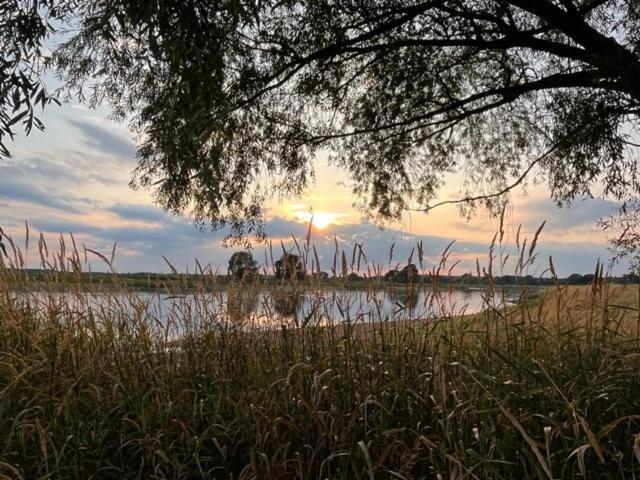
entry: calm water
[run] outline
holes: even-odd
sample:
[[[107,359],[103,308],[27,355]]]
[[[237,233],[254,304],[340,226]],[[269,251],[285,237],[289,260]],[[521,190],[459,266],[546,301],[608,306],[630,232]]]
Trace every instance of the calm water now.
[[[107,294],[83,293],[47,295],[34,294],[43,310],[64,309],[66,315],[91,310],[96,318],[112,318],[114,314],[121,318],[130,318],[161,326],[174,326],[180,330],[192,328],[205,328],[218,323],[231,321],[243,324],[267,327],[285,324],[293,326],[337,324],[347,322],[360,322],[364,323],[400,320],[427,319],[480,312],[485,307],[484,290],[456,290],[438,293],[423,289],[410,296],[393,291],[333,290],[308,291],[294,295],[289,292],[274,292],[224,291],[212,293],[173,295],[140,292]],[[510,302],[512,298],[495,298],[495,303]]]

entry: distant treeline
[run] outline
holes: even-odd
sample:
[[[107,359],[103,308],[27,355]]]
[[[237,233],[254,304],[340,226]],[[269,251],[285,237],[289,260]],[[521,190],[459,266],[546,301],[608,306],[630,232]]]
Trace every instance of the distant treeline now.
[[[306,278],[321,284],[355,284],[376,281],[395,284],[440,282],[459,286],[486,285],[490,282],[495,285],[522,285],[547,286],[559,284],[570,285],[587,285],[593,283],[595,274],[572,274],[565,278],[504,275],[502,276],[475,275],[468,273],[461,275],[440,275],[435,278],[430,274],[418,274],[416,270],[406,269],[392,270],[381,276],[375,277],[352,272],[341,276],[331,276],[325,272],[306,274],[298,279]],[[79,273],[32,269],[23,269],[20,273],[28,276],[31,281],[43,280],[73,283],[82,282],[113,283],[116,279],[131,287],[154,288],[167,284],[191,287],[198,284],[209,285],[225,285],[238,279],[235,275],[229,274],[156,273],[152,272],[119,273],[115,275],[107,272],[85,272]],[[243,281],[257,281],[263,283],[280,283],[284,279],[275,274],[271,275],[256,273],[249,278],[244,277]],[[618,277],[608,277],[609,282],[619,284],[631,284],[640,283],[640,275],[625,274]]]

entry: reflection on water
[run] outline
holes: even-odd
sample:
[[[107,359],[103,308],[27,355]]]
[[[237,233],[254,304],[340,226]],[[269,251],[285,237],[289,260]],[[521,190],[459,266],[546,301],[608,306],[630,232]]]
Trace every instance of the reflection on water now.
[[[294,318],[298,312],[304,299],[302,295],[295,293],[285,293],[283,294],[276,294],[272,296],[274,310],[277,312],[280,318]]]
[[[256,295],[246,291],[237,291],[229,290],[226,296],[227,313],[229,320],[239,322],[251,316],[256,310],[258,305],[259,297]],[[162,303],[163,301],[162,296],[158,301]],[[188,297],[184,298],[189,301]]]
[[[167,328],[175,328],[177,333],[186,329],[207,328],[226,321],[242,325],[274,326],[287,325],[295,326],[339,324],[345,322],[360,322],[364,323],[420,319],[424,320],[479,312],[485,308],[484,290],[456,290],[436,292],[427,289],[401,290],[347,290],[339,289],[293,292],[231,288],[227,291],[181,295],[165,295],[158,293],[131,292],[127,293],[77,293],[40,295],[35,293],[25,295],[39,299],[41,311],[66,316],[89,311],[105,319],[115,315],[122,319],[128,318]],[[496,299],[497,304],[511,301],[507,299]],[[61,308],[67,311],[55,312]]]

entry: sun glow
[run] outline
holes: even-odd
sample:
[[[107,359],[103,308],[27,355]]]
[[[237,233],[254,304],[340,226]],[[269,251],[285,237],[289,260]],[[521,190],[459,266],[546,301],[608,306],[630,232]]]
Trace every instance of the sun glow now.
[[[321,230],[325,229],[331,225],[337,224],[337,219],[342,216],[340,214],[324,212],[313,212],[299,211],[294,214],[298,220],[307,223],[311,222],[313,227],[317,229]]]
[[[312,224],[319,229],[323,229],[334,223],[335,223],[335,216],[327,213],[319,213],[312,216]]]

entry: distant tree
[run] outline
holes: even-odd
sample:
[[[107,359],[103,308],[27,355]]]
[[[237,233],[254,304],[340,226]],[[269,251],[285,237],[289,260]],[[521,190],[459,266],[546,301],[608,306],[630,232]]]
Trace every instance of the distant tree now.
[[[233,253],[229,260],[228,267],[228,274],[240,279],[244,278],[246,275],[253,274],[257,271],[258,264],[253,258],[251,253],[247,251],[240,251]]]
[[[463,274],[463,275],[459,277],[458,282],[462,284],[469,285],[478,284],[481,280],[478,278],[470,272],[468,272]]]
[[[284,253],[280,259],[275,262],[276,278],[282,278],[289,279],[294,277],[298,279],[302,279],[305,277],[306,273],[303,262],[299,256],[291,253]]]
[[[318,272],[314,272],[313,274],[313,278],[316,280],[326,280],[329,278],[329,274],[325,271],[320,271]]]
[[[418,281],[419,277],[418,269],[415,264],[409,263],[401,270],[396,278],[396,280],[406,283],[412,283]]]
[[[399,273],[398,269],[391,269],[385,273],[384,278],[386,280],[391,281],[395,281],[399,274]]]
[[[354,272],[352,272],[347,275],[347,280],[351,282],[356,282],[364,280],[364,279]]]
[[[232,235],[261,232],[264,197],[269,194],[300,194],[312,177],[312,160],[319,150],[331,150],[335,163],[351,175],[360,207],[383,219],[399,217],[407,208],[430,210],[445,175],[455,169],[466,173],[465,196],[453,202],[498,207],[504,195],[533,175],[547,183],[551,196],[560,203],[590,193],[593,188],[621,201],[632,200],[640,194],[640,169],[636,168],[635,137],[640,106],[640,3],[636,0],[441,0],[319,1],[241,0],[231,2],[95,0],[6,0],[0,3],[0,153],[7,154],[6,141],[20,124],[27,130],[40,126],[33,109],[52,100],[41,79],[53,72],[62,79],[61,94],[78,93],[91,107],[108,100],[117,119],[128,119],[141,141],[133,184],[154,189],[158,201],[169,210],[190,212],[199,223],[209,221],[214,228],[230,226]],[[43,44],[53,42],[54,25],[73,25],[45,63]]]
[[[516,276],[510,275],[504,275],[499,278],[499,283],[503,285],[512,285],[516,284],[518,279]]]
[[[419,273],[417,268],[414,263],[409,263],[400,270],[396,269],[389,270],[385,275],[384,279],[398,282],[409,283],[416,282],[419,278]]]
[[[570,284],[574,285],[578,285],[583,283],[583,278],[581,274],[574,273],[574,274],[569,275],[567,278],[567,283]]]

